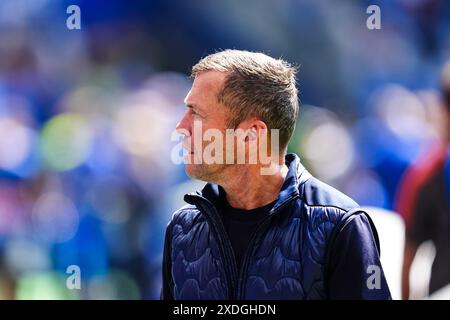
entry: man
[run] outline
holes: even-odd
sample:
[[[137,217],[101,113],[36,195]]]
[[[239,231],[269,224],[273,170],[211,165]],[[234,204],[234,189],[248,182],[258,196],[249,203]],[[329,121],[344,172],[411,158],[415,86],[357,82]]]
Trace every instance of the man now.
[[[402,299],[410,299],[410,269],[419,246],[426,241],[431,240],[436,248],[436,254],[432,266],[428,293],[432,294],[450,284],[450,128],[450,61],[443,67],[442,78],[442,90],[444,106],[442,119],[443,135],[441,139],[433,144],[422,157],[407,170],[398,191],[396,209],[403,217],[405,224],[405,242],[402,275]]]
[[[163,286],[161,295],[162,299],[390,299],[390,293],[380,264],[376,231],[368,215],[359,209],[356,203],[338,191],[311,176],[295,154],[286,154],[287,146],[294,129],[299,106],[295,81],[295,69],[285,61],[274,59],[263,54],[236,50],[225,50],[206,57],[192,68],[193,85],[185,100],[187,110],[176,129],[186,136],[186,171],[189,176],[208,182],[201,192],[187,194],[184,199],[189,204],[175,212],[166,230],[163,264]],[[209,161],[202,156],[214,141],[202,138],[199,144],[199,123],[203,132],[218,129],[225,137],[228,128],[245,133],[234,135],[232,142],[237,144],[237,149],[228,139],[222,149],[217,147],[215,153],[235,161]],[[256,140],[260,151],[268,151],[264,141],[280,145],[278,153],[274,147],[268,154],[269,161],[262,161],[261,152],[256,163],[249,160],[243,163],[235,153],[239,146],[244,146],[246,161],[256,154],[253,144]]]

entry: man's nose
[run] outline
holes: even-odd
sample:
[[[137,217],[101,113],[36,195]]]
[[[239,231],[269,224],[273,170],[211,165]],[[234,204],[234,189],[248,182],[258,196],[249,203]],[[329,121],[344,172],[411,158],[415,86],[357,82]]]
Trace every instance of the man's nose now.
[[[185,112],[185,113],[176,126],[176,131],[181,134],[186,135],[186,133],[191,134],[191,128],[189,116],[188,112]]]

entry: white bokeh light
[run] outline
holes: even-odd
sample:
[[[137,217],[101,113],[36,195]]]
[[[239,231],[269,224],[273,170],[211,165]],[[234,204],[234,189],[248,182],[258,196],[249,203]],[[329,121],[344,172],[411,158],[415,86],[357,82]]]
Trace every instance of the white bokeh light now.
[[[338,178],[344,174],[351,166],[354,156],[354,148],[352,140],[347,130],[337,121],[331,120],[313,128],[311,132],[305,138],[304,145],[304,156],[308,161],[310,165],[316,174],[325,180]]]
[[[12,170],[19,166],[26,159],[30,152],[32,141],[33,132],[28,128],[11,118],[6,117],[0,118],[0,168],[8,170]]]

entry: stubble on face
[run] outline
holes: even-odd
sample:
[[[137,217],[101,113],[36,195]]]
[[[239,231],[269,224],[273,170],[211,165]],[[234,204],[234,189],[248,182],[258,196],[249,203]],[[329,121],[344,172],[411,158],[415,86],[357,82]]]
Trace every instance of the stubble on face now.
[[[225,158],[219,163],[206,164],[204,160],[203,152],[208,145],[215,141],[203,141],[203,137],[196,137],[197,133],[192,131],[194,121],[201,121],[202,126],[201,135],[208,129],[217,129],[222,132],[223,137],[225,137],[228,112],[225,107],[218,102],[217,96],[225,82],[226,74],[219,72],[211,71],[197,75],[191,88],[185,100],[187,106],[192,107],[195,112],[190,120],[192,125],[191,128],[191,136],[188,138],[189,160],[185,167],[186,174],[193,178],[209,182],[217,183],[223,179],[227,170],[230,166],[225,163]],[[195,141],[200,142],[202,152],[200,153],[197,146],[195,145]],[[225,156],[225,150],[222,154]]]

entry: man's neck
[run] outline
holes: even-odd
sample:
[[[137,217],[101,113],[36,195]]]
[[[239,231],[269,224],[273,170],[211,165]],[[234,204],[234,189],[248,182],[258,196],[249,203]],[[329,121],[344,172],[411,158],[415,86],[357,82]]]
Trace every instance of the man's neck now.
[[[283,184],[288,171],[287,167],[284,163],[280,164],[276,164],[272,163],[274,174],[268,175],[262,175],[259,167],[255,166],[235,167],[236,173],[231,175],[232,179],[226,179],[229,181],[222,181],[220,184],[225,191],[227,200],[230,205],[235,208],[248,210],[261,207],[272,202],[277,199],[280,190]]]

